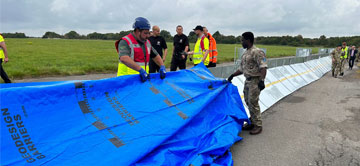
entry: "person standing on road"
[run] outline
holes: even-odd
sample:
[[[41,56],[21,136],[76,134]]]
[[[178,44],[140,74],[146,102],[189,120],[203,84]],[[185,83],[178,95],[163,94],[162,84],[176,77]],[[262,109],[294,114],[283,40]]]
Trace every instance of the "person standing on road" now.
[[[176,28],[176,32],[178,33],[174,36],[173,41],[173,47],[172,58],[171,62],[170,71],[176,71],[178,67],[180,70],[185,69],[186,69],[186,66],[187,54],[183,54],[186,53],[188,51],[189,47],[189,41],[187,36],[183,34],[183,28],[180,24]]]
[[[230,83],[233,77],[243,74],[246,79],[243,92],[244,92],[244,97],[250,113],[250,124],[243,126],[243,130],[250,130],[250,134],[254,135],[258,134],[262,132],[262,121],[260,109],[259,104],[259,97],[260,93],[265,87],[264,81],[266,76],[267,70],[267,61],[265,53],[260,49],[253,45],[254,41],[254,36],[252,32],[246,32],[242,34],[242,45],[244,49],[246,49],[241,59],[241,63],[240,68],[227,79]]]
[[[332,62],[332,76],[336,78],[337,78],[337,76],[339,72],[341,64],[340,63],[340,58],[342,53],[341,51],[341,47],[342,49],[341,45],[339,45],[331,52]]]
[[[148,75],[149,68],[148,65],[149,59],[152,58],[156,64],[160,66],[160,78],[164,79],[166,75],[166,70],[163,61],[160,56],[157,52],[151,45],[150,41],[148,39],[150,35],[150,24],[147,18],[139,17],[135,19],[133,26],[134,31],[126,36],[115,42],[115,46],[117,51],[119,55],[119,61],[117,77],[118,76],[136,74],[140,74],[140,79],[143,83],[149,78]],[[151,49],[155,53],[150,56]]]
[[[358,62],[360,58],[360,45],[357,50],[358,50],[358,56],[357,54],[355,62]]]
[[[208,31],[206,27],[203,27],[204,32],[205,36],[209,39],[209,65],[206,67],[216,67],[218,52],[216,46],[216,41]]]
[[[346,42],[343,42],[342,45],[342,51],[341,49],[342,53],[342,56],[339,58],[341,59],[340,66],[340,76],[343,76],[344,74],[345,64],[348,59],[348,47],[346,46]]]
[[[2,35],[0,33],[0,70],[1,78],[3,79],[5,83],[11,83],[11,81],[8,77],[8,76],[2,66],[2,63],[4,63],[4,64],[8,62],[9,61],[8,56],[7,48],[5,42],[5,41]]]
[[[150,40],[151,46],[158,52],[161,57],[164,63],[167,55],[167,45],[165,39],[161,36],[160,35],[160,28],[156,25],[152,27],[152,29],[153,35],[149,37],[149,42]],[[149,64],[149,73],[154,73],[159,72],[160,68],[152,59],[150,59]],[[152,50],[151,53],[150,57],[155,57],[156,55]],[[164,53],[163,51],[164,49]]]
[[[202,62],[207,66],[209,63],[209,55],[208,57],[209,51],[209,39],[204,35],[203,28],[202,26],[198,25],[193,29],[198,38],[195,44],[194,51],[187,52],[188,55],[193,55],[193,60],[194,66]]]
[[[358,52],[358,49],[357,51],[355,46],[352,46],[352,48],[349,52],[349,57],[350,55],[349,60],[349,67],[351,71],[352,69],[353,68],[355,59]]]

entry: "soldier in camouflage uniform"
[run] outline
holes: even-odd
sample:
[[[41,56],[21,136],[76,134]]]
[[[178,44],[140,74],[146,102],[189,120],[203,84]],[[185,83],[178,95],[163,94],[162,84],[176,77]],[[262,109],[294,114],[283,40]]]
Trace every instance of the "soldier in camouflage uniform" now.
[[[254,135],[261,133],[262,129],[262,122],[260,109],[259,104],[259,97],[260,93],[265,87],[264,81],[266,74],[267,66],[267,62],[265,53],[260,49],[253,45],[254,41],[254,37],[253,33],[249,32],[242,33],[242,45],[246,50],[242,56],[240,68],[227,79],[230,83],[234,76],[244,74],[246,79],[244,89],[244,95],[245,101],[249,109],[250,114],[250,118],[251,124],[246,124],[248,125],[243,126],[243,130],[250,130],[250,134]]]
[[[337,76],[340,71],[341,66],[340,57],[342,54],[341,49],[341,45],[338,45],[336,49],[331,52],[332,62],[332,76],[336,78],[337,78]]]

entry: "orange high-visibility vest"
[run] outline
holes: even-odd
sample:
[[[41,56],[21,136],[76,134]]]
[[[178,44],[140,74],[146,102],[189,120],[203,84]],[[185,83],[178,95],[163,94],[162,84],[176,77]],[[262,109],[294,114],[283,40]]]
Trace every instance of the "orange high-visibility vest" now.
[[[217,63],[217,58],[218,52],[216,46],[216,41],[209,32],[208,34],[209,42],[209,62],[216,63]]]

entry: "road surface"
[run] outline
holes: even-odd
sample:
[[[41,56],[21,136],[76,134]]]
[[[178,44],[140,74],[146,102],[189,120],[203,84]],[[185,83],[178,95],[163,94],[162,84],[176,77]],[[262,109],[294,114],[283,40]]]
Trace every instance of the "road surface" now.
[[[235,144],[231,149],[235,166],[299,166],[314,165],[323,166],[327,165],[332,166],[360,166],[360,68],[355,66],[353,70],[346,70],[344,77],[336,78],[331,77],[331,73],[327,73],[323,78],[307,86],[300,89],[282,100],[263,113],[263,132],[259,135],[252,136],[246,130],[239,134],[244,139]]]

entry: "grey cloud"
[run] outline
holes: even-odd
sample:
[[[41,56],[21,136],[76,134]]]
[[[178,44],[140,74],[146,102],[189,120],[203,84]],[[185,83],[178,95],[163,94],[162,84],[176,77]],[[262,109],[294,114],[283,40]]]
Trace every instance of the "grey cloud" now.
[[[350,21],[350,19],[360,18],[360,0],[345,0],[341,1],[329,0],[304,0],[300,1],[274,0],[259,0],[255,1],[235,0],[210,0],[206,1],[194,0],[156,0],[150,1],[142,0],[135,0],[131,1],[123,0],[79,0],[75,1],[67,0],[54,0],[50,1],[44,0],[1,0],[1,13],[0,17],[1,21],[0,32],[13,32],[20,31],[32,36],[40,36],[47,31],[54,31],[62,34],[71,30],[75,30],[82,34],[94,32],[118,32],[122,30],[129,30],[135,17],[142,16],[148,18],[152,25],[159,25],[161,29],[165,29],[175,35],[175,27],[180,24],[184,26],[184,32],[187,34],[198,24],[207,26],[211,33],[217,30],[224,34],[231,35],[239,35],[245,31],[252,31],[256,34],[261,35],[296,35],[300,34],[306,37],[318,37],[323,34],[327,36],[341,36],[360,35],[360,21]]]

